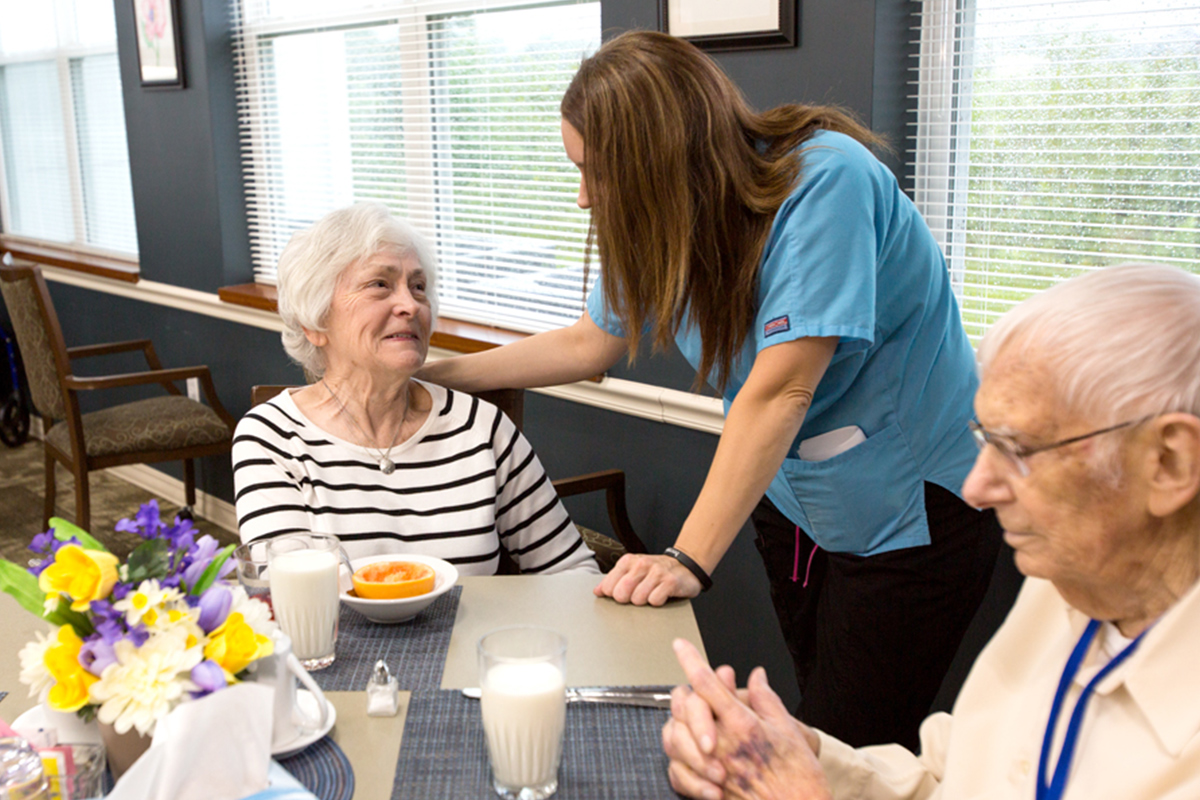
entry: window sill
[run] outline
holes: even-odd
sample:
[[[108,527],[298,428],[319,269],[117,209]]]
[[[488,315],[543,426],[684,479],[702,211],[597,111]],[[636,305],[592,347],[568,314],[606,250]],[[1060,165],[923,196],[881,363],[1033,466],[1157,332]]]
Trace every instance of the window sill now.
[[[483,351],[527,338],[528,334],[440,316],[430,342],[431,346],[459,353],[470,353]],[[277,311],[277,293],[275,287],[253,283],[221,287],[217,293],[222,301],[235,305],[240,305],[268,311]]]
[[[0,250],[10,252],[14,258],[76,271],[111,279],[135,284],[140,280],[138,259],[128,259],[85,252],[65,247],[51,245],[11,236],[0,236]]]

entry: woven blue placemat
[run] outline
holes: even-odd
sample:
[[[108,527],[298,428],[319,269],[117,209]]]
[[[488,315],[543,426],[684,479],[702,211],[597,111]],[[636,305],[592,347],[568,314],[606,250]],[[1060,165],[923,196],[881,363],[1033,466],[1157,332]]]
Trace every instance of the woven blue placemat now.
[[[670,714],[666,710],[591,704],[568,705],[563,757],[556,800],[678,800],[667,779],[667,760],[661,749],[661,729]],[[494,800],[478,700],[469,700],[456,691],[424,691],[412,693],[398,762],[392,800],[426,800],[433,798]]]
[[[354,773],[348,758],[338,745],[328,735],[294,755],[278,761],[282,767],[321,800],[352,800],[355,788]]]
[[[311,673],[318,684],[324,691],[364,691],[376,660],[384,659],[401,690],[436,689],[440,686],[445,659],[462,590],[462,586],[455,586],[411,621],[391,625],[375,624],[344,604],[341,609],[335,662],[329,668]]]

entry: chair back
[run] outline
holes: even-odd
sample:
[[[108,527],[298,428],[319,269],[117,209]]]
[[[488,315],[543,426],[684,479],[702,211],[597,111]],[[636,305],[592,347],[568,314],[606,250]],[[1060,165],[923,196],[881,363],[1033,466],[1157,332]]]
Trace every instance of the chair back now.
[[[70,370],[64,339],[45,281],[37,266],[0,266],[0,292],[8,309],[21,353],[34,406],[44,416],[57,420],[68,417],[60,376],[69,374]]]
[[[499,389],[474,393],[477,398],[493,403],[510,418],[519,430],[523,429],[524,389]],[[256,385],[251,388],[251,405],[255,406],[274,397],[283,391],[293,387],[285,385]]]

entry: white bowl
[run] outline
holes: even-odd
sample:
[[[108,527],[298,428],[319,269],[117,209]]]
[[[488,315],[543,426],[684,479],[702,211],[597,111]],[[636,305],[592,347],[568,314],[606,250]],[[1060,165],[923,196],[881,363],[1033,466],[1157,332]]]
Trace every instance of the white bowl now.
[[[351,560],[351,568],[355,571],[372,563],[394,561],[406,561],[427,564],[435,570],[434,588],[428,593],[409,598],[387,599],[371,599],[361,598],[349,593],[349,586],[340,593],[341,601],[373,622],[391,624],[407,621],[413,618],[456,584],[458,577],[458,570],[447,561],[433,557],[413,554],[392,553],[365,557]]]

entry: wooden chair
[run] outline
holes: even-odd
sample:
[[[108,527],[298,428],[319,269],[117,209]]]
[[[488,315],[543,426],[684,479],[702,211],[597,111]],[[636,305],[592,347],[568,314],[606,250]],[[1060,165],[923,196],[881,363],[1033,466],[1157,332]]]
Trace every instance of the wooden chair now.
[[[622,470],[613,469],[551,481],[560,498],[598,491],[605,491],[610,523],[616,539],[586,527],[576,524],[584,541],[593,551],[602,570],[606,573],[625,552],[647,553],[646,547],[634,530],[627,513],[625,497],[625,476]],[[507,414],[519,430],[523,430],[524,389],[500,389],[475,393],[476,396],[495,405]],[[280,385],[257,385],[252,388],[252,405],[257,405],[292,387]],[[515,571],[515,565],[510,562],[502,563],[501,572]]]
[[[207,366],[164,369],[149,339],[67,348],[45,281],[37,266],[0,266],[0,289],[9,312],[22,355],[34,406],[43,419],[46,483],[43,526],[55,512],[55,463],[62,463],[75,476],[76,524],[86,530],[90,521],[88,472],[124,464],[183,460],[187,509],[195,504],[194,458],[229,453],[235,421],[220,403]],[[159,383],[168,394],[84,413],[80,411],[79,392]],[[74,362],[82,358],[141,350],[150,369],[142,372],[85,377],[74,374]],[[190,400],[174,383],[197,378],[210,405]]]

